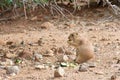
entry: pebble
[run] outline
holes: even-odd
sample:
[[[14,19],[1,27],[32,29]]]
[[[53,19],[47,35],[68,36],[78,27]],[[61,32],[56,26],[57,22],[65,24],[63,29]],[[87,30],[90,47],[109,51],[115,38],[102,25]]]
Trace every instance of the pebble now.
[[[63,77],[65,73],[64,69],[61,67],[57,67],[59,68],[55,70],[54,73],[54,77]]]
[[[33,55],[32,52],[31,52],[27,50],[24,50],[19,53],[19,57],[27,59],[31,59]]]
[[[11,45],[15,42],[11,41],[8,41],[7,40],[6,45]]]
[[[5,66],[0,66],[0,69],[5,69]]]
[[[6,73],[9,74],[17,74],[21,71],[20,70],[18,66],[10,66],[6,67]]]
[[[69,56],[69,61],[71,61],[71,62],[75,60],[76,56],[77,55],[69,55],[68,58]]]
[[[66,52],[65,51],[63,47],[59,47],[57,50],[57,51],[60,55],[61,52],[62,54]]]
[[[68,56],[66,55],[60,54],[62,55],[58,55],[58,61],[61,62],[65,62],[69,60]]]
[[[42,65],[35,65],[35,69],[40,69],[41,70],[46,68],[45,65],[41,64]]]
[[[116,78],[116,75],[112,75],[110,80],[116,80],[117,76]]]
[[[51,69],[54,70],[55,69],[55,65],[51,65]]]
[[[41,28],[44,29],[48,29],[54,26],[52,23],[48,22],[43,22],[45,23],[41,24]]]
[[[42,55],[38,53],[34,53],[35,60],[39,61],[39,60],[43,59],[43,56]]]
[[[50,57],[54,56],[54,52],[51,50],[47,50],[45,54],[42,55],[46,57]]]
[[[37,42],[39,46],[42,46],[43,42],[43,39],[41,38],[39,38],[38,42]]]
[[[118,59],[117,62],[117,64],[120,64],[120,59]]]
[[[67,55],[72,55],[74,53],[71,52],[66,50],[65,53]]]
[[[95,71],[95,74],[102,75],[104,75],[104,72],[100,71]]]
[[[17,55],[15,54],[10,53],[6,53],[6,56],[5,57],[9,58],[9,59],[17,57]]]
[[[14,65],[13,61],[11,59],[7,59],[4,61],[0,61],[0,65],[3,66],[10,66]]]
[[[88,71],[88,67],[89,69],[88,65],[84,64],[80,65],[80,66],[78,71],[83,72],[84,72]]]
[[[92,62],[87,64],[89,65],[89,68],[92,68],[96,67],[96,64]]]

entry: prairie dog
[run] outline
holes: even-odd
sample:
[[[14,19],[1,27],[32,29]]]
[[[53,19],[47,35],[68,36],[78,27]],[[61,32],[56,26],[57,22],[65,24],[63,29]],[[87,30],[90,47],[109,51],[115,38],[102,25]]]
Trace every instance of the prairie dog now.
[[[74,46],[76,49],[76,57],[75,62],[80,63],[78,64],[86,62],[94,57],[94,49],[92,45],[84,36],[80,35],[79,34],[74,32],[75,33],[71,33],[68,38],[68,41],[67,41],[69,45]]]

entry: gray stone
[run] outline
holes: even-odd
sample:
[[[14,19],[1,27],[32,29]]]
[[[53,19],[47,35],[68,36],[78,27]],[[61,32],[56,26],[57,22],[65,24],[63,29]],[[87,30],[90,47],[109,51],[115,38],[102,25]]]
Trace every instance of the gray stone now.
[[[8,66],[6,69],[6,73],[9,74],[15,74],[13,73],[17,74],[21,71],[20,70],[18,66]]]
[[[80,64],[79,70],[80,72],[84,72],[88,71],[88,67],[89,68],[87,64],[82,64],[81,66]]]
[[[34,55],[35,59],[39,60],[43,59],[43,56],[42,55],[38,53],[34,53]]]
[[[54,71],[54,77],[63,77],[65,73],[64,69],[61,67],[60,67]]]

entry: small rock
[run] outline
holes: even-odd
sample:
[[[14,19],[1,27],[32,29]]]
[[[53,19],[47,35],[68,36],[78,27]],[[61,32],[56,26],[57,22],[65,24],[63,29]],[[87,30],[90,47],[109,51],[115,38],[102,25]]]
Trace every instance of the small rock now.
[[[91,28],[87,30],[92,31],[94,30]],[[89,25],[88,23],[87,25]]]
[[[15,42],[11,41],[8,41],[7,40],[6,45],[11,45]]]
[[[41,69],[39,70],[45,69],[45,65],[41,64],[43,65],[35,65],[35,69]]]
[[[69,55],[68,58],[69,56],[69,61],[72,62],[75,60],[76,56],[77,55]]]
[[[68,56],[67,55],[63,55],[63,61],[68,61]]]
[[[17,45],[15,44],[13,44],[8,47],[11,49],[13,49],[17,47]]]
[[[98,52],[99,50],[98,46],[97,48],[96,46],[94,49],[94,52]]]
[[[21,71],[20,70],[18,66],[10,66],[6,68],[6,73],[9,74],[17,74]]]
[[[116,78],[116,75],[112,75],[111,78],[111,80],[116,80],[117,76]]]
[[[58,56],[58,61],[61,62],[65,62],[69,60],[68,56],[66,55],[61,54],[59,55]]]
[[[42,46],[43,41],[42,38],[39,38],[38,43],[39,46]]]
[[[42,55],[46,57],[50,57],[54,56],[54,52],[51,50],[47,50],[45,54]]]
[[[48,29],[54,26],[52,23],[48,22],[43,22],[45,23],[41,24],[41,28],[44,29]]]
[[[83,72],[89,71],[88,70],[88,65],[84,64],[80,65],[80,66],[78,71]]]
[[[5,66],[0,66],[0,69],[5,69]],[[1,79],[0,78],[0,80],[1,80]]]
[[[72,55],[72,52],[69,51],[65,51],[65,54],[68,55]]]
[[[34,52],[35,61],[38,61],[44,58],[43,57],[41,54],[35,53]]]
[[[89,68],[93,68],[96,67],[96,64],[91,62],[92,63],[88,63],[89,67]]]
[[[95,74],[102,75],[104,75],[104,72],[100,71],[95,71]]]
[[[0,64],[0,65],[5,66],[10,66],[14,65],[13,61],[10,59],[6,59],[5,61],[1,61]]]
[[[33,54],[31,54],[33,53],[27,50],[23,50],[23,51],[19,53],[19,57],[27,59],[32,59]]]
[[[26,44],[24,43],[26,42],[22,40],[20,43],[22,45]]]
[[[63,77],[65,73],[64,69],[61,67],[60,67],[54,71],[54,77]]]
[[[59,53],[63,53],[61,54],[65,53],[65,49],[64,51],[63,47],[61,47],[57,49],[58,54]]]
[[[38,18],[39,17],[35,16],[31,18],[32,21],[36,21]]]
[[[14,58],[18,56],[15,54],[10,53],[6,53],[5,57],[9,58],[11,58],[9,59]]]
[[[51,65],[51,69],[54,70],[55,69],[55,65]]]
[[[120,59],[118,59],[117,62],[117,64],[120,64]]]
[[[15,76],[16,74],[15,73],[11,73],[10,76]]]

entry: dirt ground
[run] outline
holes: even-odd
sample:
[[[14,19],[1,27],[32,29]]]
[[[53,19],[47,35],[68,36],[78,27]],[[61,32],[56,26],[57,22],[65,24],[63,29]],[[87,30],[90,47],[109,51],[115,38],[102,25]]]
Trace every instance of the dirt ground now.
[[[120,60],[120,20],[116,18],[113,17],[106,8],[95,8],[97,9],[82,11],[75,15],[75,18],[70,18],[72,19],[67,20],[63,18],[53,18],[48,16],[44,17],[42,21],[36,20],[24,20],[22,17],[20,20],[3,22],[0,23],[0,40],[1,40],[0,44],[4,44],[4,42],[11,41],[18,43],[24,41],[25,46],[21,48],[27,49],[31,50],[29,51],[43,52],[52,48],[54,48],[65,47],[65,48],[69,47],[67,43],[68,38],[67,40],[69,34],[73,32],[77,32],[80,34],[86,33],[88,39],[92,42],[95,48],[95,53],[96,57],[94,61],[95,65],[96,64],[95,68],[92,68],[85,72],[78,72],[76,68],[65,68],[65,76],[64,76],[60,78],[54,78],[54,70],[50,69],[50,68],[43,70],[37,70],[34,68],[33,61],[28,61],[27,64],[20,68],[20,73],[14,76],[11,76],[7,75],[4,69],[0,69],[0,80],[120,80],[120,62],[117,61]],[[35,45],[31,46],[28,44],[32,43],[36,43],[39,39],[41,37],[43,42],[42,46]],[[51,57],[47,57],[44,62],[46,61],[53,62],[55,61],[55,56]],[[41,28],[41,25],[46,22],[52,23],[47,25],[53,25],[46,28]],[[1,46],[2,48],[6,48],[14,52],[14,49],[8,48],[8,46]],[[116,79],[110,79],[112,75],[116,75]]]

